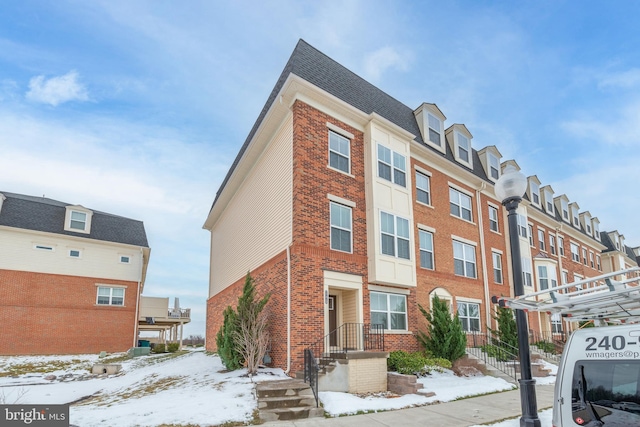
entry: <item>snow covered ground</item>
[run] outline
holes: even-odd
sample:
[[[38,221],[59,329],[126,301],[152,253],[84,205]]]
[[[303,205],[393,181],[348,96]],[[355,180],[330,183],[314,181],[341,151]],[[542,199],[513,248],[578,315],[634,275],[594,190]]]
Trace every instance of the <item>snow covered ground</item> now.
[[[56,404],[76,402],[70,409],[70,423],[77,426],[157,426],[162,424],[217,425],[229,422],[243,422],[251,420],[257,407],[253,382],[287,378],[281,369],[264,369],[252,379],[246,376],[245,370],[226,372],[219,358],[201,351],[193,351],[180,356],[157,355],[121,361],[122,373],[103,377],[88,376],[88,370],[98,359],[96,355],[59,356],[0,357],[0,402],[30,404]],[[389,410],[453,400],[469,396],[513,389],[512,385],[503,380],[491,377],[457,377],[450,370],[419,379],[425,390],[436,392],[434,397],[411,395],[392,398],[381,396],[361,397],[345,393],[321,392],[320,397],[326,411],[333,416],[365,412]],[[556,376],[538,379],[538,383],[552,383]],[[22,374],[10,376],[2,376],[17,369]],[[508,427],[519,425],[500,423],[495,427]],[[50,375],[56,375],[55,380],[45,378]]]

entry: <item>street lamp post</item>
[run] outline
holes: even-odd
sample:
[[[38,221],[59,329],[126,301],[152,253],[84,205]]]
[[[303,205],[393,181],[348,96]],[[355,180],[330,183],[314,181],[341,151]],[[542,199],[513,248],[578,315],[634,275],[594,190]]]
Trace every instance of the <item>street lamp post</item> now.
[[[524,295],[522,264],[517,221],[517,208],[526,189],[527,182],[525,176],[512,165],[507,165],[495,185],[495,194],[508,211],[508,219],[514,292],[516,297]],[[522,310],[516,308],[515,313],[518,341],[521,376],[520,382],[520,390],[522,414],[520,421],[520,427],[542,427],[538,417],[535,385],[535,381],[532,377],[529,342],[528,337],[528,325],[526,313]]]

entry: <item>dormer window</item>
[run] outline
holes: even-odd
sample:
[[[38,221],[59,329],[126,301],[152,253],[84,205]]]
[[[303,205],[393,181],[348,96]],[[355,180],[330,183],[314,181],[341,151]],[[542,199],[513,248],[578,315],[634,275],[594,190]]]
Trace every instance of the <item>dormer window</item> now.
[[[593,229],[594,237],[598,240],[600,240],[600,238],[599,223],[595,220],[592,221],[593,225]]]
[[[67,206],[66,210],[64,228],[65,231],[80,233],[89,234],[91,230],[91,223],[93,212],[79,205],[74,206]]]
[[[529,196],[531,203],[538,207],[542,206],[541,205],[540,183],[537,176],[532,176],[528,178],[529,190]]]
[[[470,141],[467,137],[458,132],[456,132],[457,147],[457,151],[459,159],[464,162],[470,163],[470,151],[471,153]]]
[[[71,211],[70,229],[85,231],[87,223],[87,214],[83,212]]]
[[[561,202],[561,207],[563,219],[568,222],[569,220],[569,216],[568,205],[567,201],[562,199]]]
[[[500,174],[499,171],[499,159],[493,154],[488,152],[488,156],[490,173],[491,178],[495,179],[495,180],[499,179]]]
[[[429,137],[429,141],[434,144],[441,147],[442,145],[441,137],[442,135],[442,129],[443,125],[442,121],[433,115],[427,112],[428,119]]]
[[[579,220],[578,215],[574,213],[573,218],[573,222],[574,226],[579,227]]]
[[[553,191],[551,187],[550,186],[546,186],[542,188],[541,187],[542,194],[544,198],[544,208],[547,213],[553,216],[555,215],[554,205],[553,198]]]

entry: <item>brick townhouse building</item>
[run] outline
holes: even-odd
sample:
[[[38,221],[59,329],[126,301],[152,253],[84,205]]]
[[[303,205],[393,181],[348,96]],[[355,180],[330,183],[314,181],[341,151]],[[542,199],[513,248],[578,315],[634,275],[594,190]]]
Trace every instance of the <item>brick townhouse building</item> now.
[[[384,325],[386,349],[418,350],[416,332],[426,327],[417,305],[429,308],[434,294],[447,300],[460,317],[465,331],[472,332],[495,328],[491,295],[512,295],[512,286],[506,213],[494,193],[494,185],[507,163],[519,167],[514,160],[503,160],[498,147],[492,145],[476,150],[470,130],[463,124],[445,125],[446,115],[433,103],[424,103],[416,108],[407,107],[300,39],[219,190],[203,227],[211,232],[211,262],[206,334],[208,350],[215,350],[215,336],[222,323],[222,310],[228,305],[235,306],[247,271],[254,276],[259,294],[271,293],[270,312],[271,355],[274,365],[293,373],[301,368],[303,349],[346,323]],[[607,246],[603,243],[598,220],[562,194],[558,195],[533,174],[519,211],[519,231],[526,293],[597,275],[609,268],[603,259]],[[568,325],[538,313],[530,314],[530,328],[538,333],[559,331]],[[622,254],[625,262],[637,262]]]
[[[0,322],[2,330],[0,342],[0,355],[39,354],[72,354],[125,351],[135,346],[138,335],[138,315],[140,296],[144,287],[150,252],[143,222],[41,197],[2,192],[0,196]]]

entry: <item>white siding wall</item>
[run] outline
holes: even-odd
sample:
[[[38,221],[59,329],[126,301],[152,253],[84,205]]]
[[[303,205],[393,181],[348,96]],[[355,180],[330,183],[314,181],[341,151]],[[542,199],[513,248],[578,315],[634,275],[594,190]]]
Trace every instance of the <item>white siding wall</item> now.
[[[287,248],[292,240],[292,151],[293,123],[290,115],[287,121],[266,148],[212,229],[211,234],[211,271],[209,297],[217,294],[252,270]]]
[[[411,193],[413,176],[410,160],[410,140],[397,136],[387,129],[372,122],[367,128],[365,158],[368,164],[365,168],[365,182],[367,201],[367,221],[369,272],[369,282],[412,287],[416,285],[416,264],[413,238],[414,236]],[[410,260],[403,259],[381,254],[380,217],[382,211],[404,218],[409,220],[410,250]],[[406,189],[400,186],[378,177],[377,152],[378,143],[404,156],[406,160]]]
[[[102,242],[93,240],[26,231],[7,227],[0,227],[0,269],[45,273],[84,277],[106,278],[127,281],[140,281],[142,255],[139,248]],[[80,250],[80,258],[75,258],[69,256],[69,250]],[[36,244],[52,247],[53,251],[35,249]],[[128,256],[130,260],[129,264],[120,263],[120,255]]]

